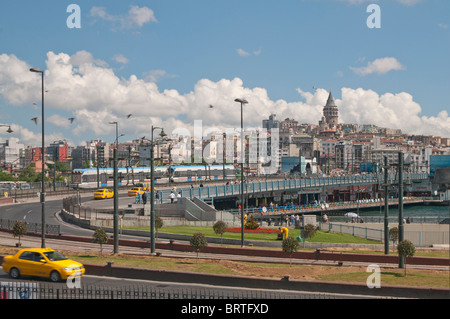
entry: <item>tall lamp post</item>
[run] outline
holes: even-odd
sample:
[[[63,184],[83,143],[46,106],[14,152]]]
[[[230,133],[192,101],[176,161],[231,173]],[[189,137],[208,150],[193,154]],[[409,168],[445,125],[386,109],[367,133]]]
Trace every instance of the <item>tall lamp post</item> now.
[[[42,226],[41,233],[41,248],[45,248],[45,235],[46,231],[45,216],[45,172],[45,154],[44,147],[45,143],[44,132],[44,71],[40,69],[36,68],[30,68],[30,72],[41,73],[41,90],[42,106],[41,104],[42,112],[42,146],[41,152],[42,158],[42,167],[41,190],[40,198],[41,206],[41,220]]]
[[[389,174],[388,157],[384,155],[384,185],[383,183],[384,189],[384,250],[386,255],[390,254],[389,253],[389,199],[389,186],[388,182]]]
[[[118,121],[110,122],[108,123],[116,125],[116,133],[115,148],[113,152],[113,188],[114,195],[113,198],[114,211],[113,220],[113,250],[114,254],[118,254],[118,248],[119,244],[118,242],[119,238],[118,229],[118,191],[118,173],[117,162],[118,140]]]
[[[398,241],[399,243],[403,241],[404,239],[404,234],[403,211],[403,191],[404,187],[403,182],[403,173],[404,157],[403,152],[399,152],[398,155],[398,166],[399,164],[398,173],[398,210],[399,214],[398,219],[398,228],[399,232],[398,237]],[[400,255],[399,258],[399,268],[405,268],[404,261],[404,257],[403,259]]]
[[[150,231],[151,249],[150,253],[153,254],[155,253],[155,219],[154,198],[154,144],[153,133],[155,129],[161,129],[160,137],[165,137],[166,135],[164,132],[163,128],[159,127],[154,127],[152,124],[151,131],[151,159],[150,157],[151,163],[151,177],[150,203],[151,207],[150,218]]]
[[[248,101],[244,99],[241,99],[237,98],[233,101],[240,103],[241,107],[241,158],[242,156],[241,163],[241,247],[244,247],[244,163],[245,159],[244,148],[243,142],[244,144],[243,131],[243,105],[248,103]]]

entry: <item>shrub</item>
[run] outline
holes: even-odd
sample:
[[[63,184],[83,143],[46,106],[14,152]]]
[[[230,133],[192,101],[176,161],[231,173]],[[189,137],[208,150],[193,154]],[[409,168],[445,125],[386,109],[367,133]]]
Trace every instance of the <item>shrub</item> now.
[[[190,241],[190,245],[193,247],[197,254],[197,258],[198,258],[198,254],[200,250],[204,248],[208,245],[207,241],[205,237],[202,233],[196,233],[191,237]]]
[[[246,230],[247,229],[256,229],[260,226],[259,225],[254,219],[253,215],[250,215],[250,216],[244,226]]]
[[[108,237],[104,229],[100,228],[96,229],[93,235],[94,241],[94,243],[100,244],[100,253],[102,256],[102,245],[107,243],[108,241]]]
[[[404,259],[405,267],[405,277],[406,275],[406,257],[410,257],[414,256],[415,252],[415,248],[413,244],[408,240],[403,240],[398,244],[397,248],[399,256],[400,256]]]
[[[395,247],[395,243],[397,242],[398,238],[398,236],[399,232],[397,227],[393,227],[395,228],[389,229],[389,238],[393,243],[393,247]]]
[[[221,240],[223,239],[223,235],[227,230],[227,225],[224,221],[220,220],[213,225],[213,229],[215,233],[216,234],[220,234],[221,236]]]
[[[306,224],[304,228],[305,237],[308,237],[310,241],[315,236],[317,229],[314,225],[310,224]]]
[[[155,224],[156,234],[156,238],[158,238],[158,233],[159,229],[163,227],[164,225],[164,223],[161,217],[157,216],[155,218]]]
[[[290,265],[291,267],[291,262],[292,254],[298,250],[299,246],[299,242],[293,237],[288,237],[284,239],[282,243],[282,248],[283,252],[288,253],[290,256]]]
[[[21,236],[25,235],[27,232],[27,228],[25,223],[21,221],[16,221],[14,225],[13,226],[12,232],[14,237],[18,236],[19,237],[19,241],[18,246],[21,246],[20,240]]]

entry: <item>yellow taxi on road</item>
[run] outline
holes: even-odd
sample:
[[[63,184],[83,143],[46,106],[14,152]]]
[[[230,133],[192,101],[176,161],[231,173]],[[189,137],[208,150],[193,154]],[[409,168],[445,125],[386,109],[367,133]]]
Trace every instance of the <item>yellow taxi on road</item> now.
[[[104,188],[102,189],[98,189],[94,194],[94,199],[104,199],[113,198],[114,194],[114,192],[109,190],[110,189]]]
[[[139,194],[143,195],[142,194],[146,191],[141,187],[132,187],[128,192],[128,196],[132,196],[135,197]]]
[[[69,259],[59,252],[49,248],[29,248],[18,251],[15,255],[5,256],[2,265],[3,271],[9,274],[11,278],[16,279],[22,276],[36,276],[49,278],[52,282],[56,282],[70,278],[82,277],[85,273],[85,269],[83,264],[77,262]]]

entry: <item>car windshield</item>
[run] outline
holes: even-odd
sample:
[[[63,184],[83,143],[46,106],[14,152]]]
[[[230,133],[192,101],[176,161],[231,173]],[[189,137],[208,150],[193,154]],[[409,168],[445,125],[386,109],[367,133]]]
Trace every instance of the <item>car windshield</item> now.
[[[45,252],[44,254],[50,261],[54,261],[67,260],[68,258],[64,256],[64,255],[57,251],[51,251],[49,252]]]

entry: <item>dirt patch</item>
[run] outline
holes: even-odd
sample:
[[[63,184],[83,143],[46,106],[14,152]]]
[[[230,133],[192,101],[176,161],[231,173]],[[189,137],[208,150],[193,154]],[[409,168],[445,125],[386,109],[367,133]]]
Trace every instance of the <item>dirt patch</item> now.
[[[226,272],[236,275],[275,279],[280,279],[288,275],[291,280],[302,280],[309,281],[320,280],[323,275],[334,274],[364,273],[368,270],[366,266],[339,266],[335,264],[326,265],[292,264],[288,262],[284,264],[264,263],[257,263],[236,261],[201,258],[188,258],[141,255],[119,254],[113,254],[93,252],[85,252],[62,250],[58,250],[65,255],[68,255],[84,257],[88,256],[110,258],[118,258],[130,261],[134,259],[153,261],[163,261],[172,262],[177,265],[167,270],[182,271],[197,271],[207,264],[216,264],[229,271]],[[441,274],[445,271],[440,270],[424,269],[413,269],[414,273],[419,274]],[[0,248],[0,255],[7,255],[15,254],[20,249],[16,248]],[[388,268],[380,270],[383,271],[404,273],[401,269]],[[157,266],[154,267],[150,264],[145,267],[157,269]]]

